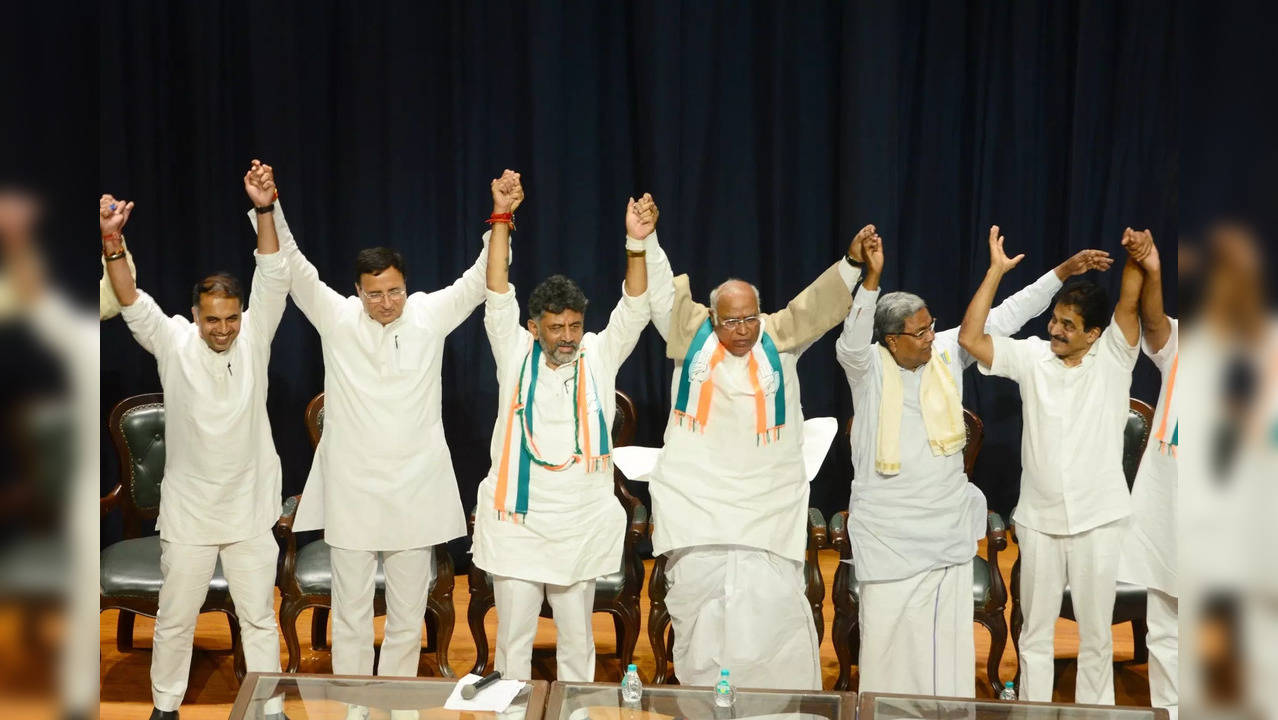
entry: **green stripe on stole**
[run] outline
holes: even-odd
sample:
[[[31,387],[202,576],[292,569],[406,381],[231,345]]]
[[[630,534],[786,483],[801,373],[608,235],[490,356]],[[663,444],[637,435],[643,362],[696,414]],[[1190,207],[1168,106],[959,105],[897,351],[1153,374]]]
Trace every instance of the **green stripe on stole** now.
[[[523,516],[528,512],[529,498],[531,456],[528,450],[528,440],[521,437],[516,505],[515,514]],[[534,339],[531,356],[531,378],[527,400],[522,409],[528,433],[533,433],[533,408],[538,379],[540,360],[542,350],[539,342]],[[521,368],[520,384],[523,381]]]
[[[713,331],[711,320],[707,318],[699,328],[691,343],[683,361],[680,381],[674,407],[681,413],[687,413],[687,407],[690,391],[690,370],[694,358],[700,351]]]
[[[785,425],[785,410],[786,406],[785,395],[784,376],[779,355],[774,342],[768,334],[764,332],[761,339],[765,354],[772,368],[777,373],[778,384],[774,399],[775,406],[774,415],[774,427],[778,428]]]

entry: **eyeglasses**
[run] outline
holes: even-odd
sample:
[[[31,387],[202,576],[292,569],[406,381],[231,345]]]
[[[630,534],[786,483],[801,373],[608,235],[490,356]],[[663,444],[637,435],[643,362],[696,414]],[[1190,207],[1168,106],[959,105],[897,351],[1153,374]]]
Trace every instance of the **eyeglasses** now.
[[[741,327],[752,328],[756,327],[760,321],[760,315],[753,315],[749,316],[736,318],[725,318],[719,320],[719,324],[729,330],[734,331]]]
[[[367,299],[375,303],[381,302],[383,299],[388,298],[394,302],[402,300],[406,297],[406,290],[402,288],[396,288],[385,292],[379,291],[368,292],[360,291]]]
[[[926,326],[916,331],[907,333],[906,332],[896,333],[886,333],[886,335],[907,335],[920,340],[924,338],[929,334],[935,332],[936,319],[934,317],[931,322]]]

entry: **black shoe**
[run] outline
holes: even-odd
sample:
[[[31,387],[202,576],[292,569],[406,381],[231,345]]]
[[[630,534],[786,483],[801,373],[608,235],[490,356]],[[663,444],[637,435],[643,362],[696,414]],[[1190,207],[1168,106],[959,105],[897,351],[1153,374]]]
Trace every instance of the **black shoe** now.
[[[171,711],[162,711],[157,708],[153,708],[153,711],[150,717],[150,720],[179,720],[179,713],[177,710]]]

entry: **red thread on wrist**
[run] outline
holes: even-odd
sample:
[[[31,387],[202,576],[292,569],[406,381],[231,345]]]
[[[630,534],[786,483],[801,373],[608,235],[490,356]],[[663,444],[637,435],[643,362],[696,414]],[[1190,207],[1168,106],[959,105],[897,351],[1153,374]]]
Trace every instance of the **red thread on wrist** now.
[[[113,232],[101,236],[103,240],[113,240],[122,238],[122,234],[119,232]]]
[[[495,223],[504,223],[508,224],[511,230],[515,230],[515,226],[513,213],[509,212],[504,213],[492,213],[486,221],[487,224],[492,225]]]

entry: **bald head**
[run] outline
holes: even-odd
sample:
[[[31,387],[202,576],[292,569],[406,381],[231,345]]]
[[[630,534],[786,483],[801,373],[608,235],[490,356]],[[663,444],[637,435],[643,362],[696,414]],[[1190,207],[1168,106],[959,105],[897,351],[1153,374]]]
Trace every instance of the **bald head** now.
[[[758,316],[760,312],[760,297],[757,287],[738,279],[729,279],[721,284],[710,293],[710,301],[714,327],[718,339],[732,355],[741,356],[747,354],[758,340],[761,328]]]

